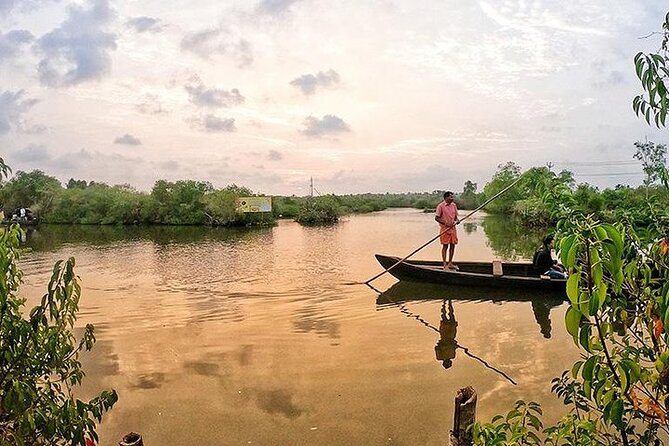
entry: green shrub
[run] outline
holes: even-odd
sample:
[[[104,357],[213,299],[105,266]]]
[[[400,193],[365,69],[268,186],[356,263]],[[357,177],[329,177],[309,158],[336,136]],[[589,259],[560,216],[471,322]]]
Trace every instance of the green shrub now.
[[[300,207],[296,220],[299,223],[305,225],[328,224],[338,222],[341,210],[339,205],[334,197],[330,196],[324,196],[322,197],[312,197],[304,201]]]
[[[539,198],[532,197],[527,199],[516,201],[512,207],[512,214],[522,225],[529,227],[548,227],[552,222],[550,212],[545,203]]]

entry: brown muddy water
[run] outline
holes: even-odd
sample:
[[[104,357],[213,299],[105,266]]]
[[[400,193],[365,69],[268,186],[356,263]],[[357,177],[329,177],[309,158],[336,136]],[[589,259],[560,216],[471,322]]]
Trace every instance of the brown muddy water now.
[[[87,373],[80,395],[87,396],[105,388],[115,388],[120,399],[98,428],[102,445],[115,445],[129,431],[141,432],[146,446],[224,445],[447,445],[456,390],[471,384],[478,392],[480,420],[509,410],[517,398],[540,401],[553,420],[563,413],[561,404],[550,392],[550,380],[572,365],[579,353],[564,328],[565,305],[554,301],[514,301],[534,297],[511,291],[498,293],[401,284],[387,274],[371,283],[382,295],[366,286],[347,284],[368,279],[382,270],[374,258],[374,252],[404,256],[438,233],[432,214],[404,209],[347,217],[337,226],[306,228],[287,220],[272,228],[245,230],[214,228],[130,228],[42,226],[28,234],[27,244],[34,249],[21,260],[25,273],[22,292],[30,301],[43,295],[54,261],[75,255],[82,286],[81,313],[77,325],[95,324],[98,343],[81,358]],[[505,226],[510,223],[477,215],[460,228],[456,261],[526,257],[541,235]],[[441,247],[435,242],[414,257],[438,259]],[[456,340],[458,349],[439,333],[440,327]],[[483,361],[517,381],[518,386],[485,365]]]

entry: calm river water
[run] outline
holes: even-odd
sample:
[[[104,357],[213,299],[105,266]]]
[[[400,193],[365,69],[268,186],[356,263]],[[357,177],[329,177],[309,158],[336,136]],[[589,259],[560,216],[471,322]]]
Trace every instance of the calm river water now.
[[[382,270],[374,258],[374,252],[403,256],[433,237],[438,229],[432,215],[413,210],[395,210],[349,217],[334,227],[305,228],[289,220],[267,229],[89,227],[41,226],[27,236],[33,250],[21,260],[25,272],[23,294],[33,300],[43,294],[55,260],[75,256],[83,288],[79,326],[94,323],[98,342],[82,359],[87,374],[82,391],[85,397],[106,387],[118,390],[119,401],[98,428],[102,445],[114,445],[129,431],[141,432],[146,446],[222,445],[446,445],[452,424],[454,394],[458,389],[472,384],[479,394],[479,419],[509,410],[517,398],[539,401],[554,418],[563,413],[559,402],[550,392],[550,380],[569,367],[579,354],[563,325],[565,305],[502,300],[529,297],[525,295],[400,285],[388,273],[372,283],[383,295],[366,286],[348,283],[363,282]],[[517,247],[504,241],[517,232],[479,216],[459,229],[460,241],[455,260],[487,260],[518,255]],[[415,256],[434,260],[441,254],[437,242]],[[519,230],[525,253],[538,238]],[[459,348],[439,333],[443,307],[445,314],[441,330],[455,336]],[[484,365],[483,361],[509,375],[518,386]],[[448,369],[441,363],[453,356]],[[445,299],[451,299],[451,314]]]

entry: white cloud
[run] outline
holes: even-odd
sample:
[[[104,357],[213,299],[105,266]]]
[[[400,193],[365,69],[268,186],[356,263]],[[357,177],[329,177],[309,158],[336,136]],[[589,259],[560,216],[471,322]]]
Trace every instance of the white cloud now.
[[[117,137],[115,138],[114,143],[115,144],[126,145],[134,145],[132,146],[140,145],[142,144],[140,139],[132,135],[128,134],[124,134],[123,136]]]
[[[247,67],[253,63],[253,51],[251,43],[247,40],[240,37],[236,37],[227,29],[207,29],[188,34],[181,40],[181,49],[185,51],[193,53],[204,59],[208,59],[212,56],[217,55],[227,55],[235,59],[239,67]]]
[[[236,132],[235,119],[231,118],[221,118],[212,114],[206,114],[205,116],[192,118],[189,121],[193,127],[209,132]]]
[[[300,132],[311,137],[318,137],[348,132],[351,131],[350,127],[341,118],[334,115],[326,114],[321,119],[311,116],[307,117],[304,122],[305,128]]]
[[[48,161],[51,157],[46,147],[42,145],[29,145],[22,149],[12,153],[12,159],[17,161],[26,163],[38,166],[42,163]]]
[[[300,89],[306,95],[310,95],[314,93],[318,87],[323,87],[327,88],[340,82],[340,75],[335,71],[331,69],[326,72],[319,71],[317,74],[305,74],[291,81],[290,84]]]
[[[13,30],[4,34],[0,31],[0,61],[14,58],[18,53],[21,46],[23,46],[31,42],[34,37],[28,30]]]
[[[426,169],[433,165],[457,165],[451,188],[458,190],[459,175],[482,185],[490,179],[498,164],[513,160],[527,167],[561,159],[596,159],[604,153],[613,160],[631,159],[634,141],[646,137],[660,143],[666,131],[657,131],[635,117],[629,102],[640,89],[631,60],[637,51],[659,49],[661,36],[641,37],[661,28],[664,7],[650,0],[597,2],[531,2],[516,0],[417,3],[404,0],[365,2],[345,0],[329,7],[322,2],[287,0],[225,1],[201,0],[170,8],[155,0],[69,0],[0,0],[2,27],[0,34],[0,142],[10,158],[13,149],[32,147],[24,156],[39,155],[40,145],[51,158],[30,166],[50,173],[144,187],[153,175],[234,182],[274,193],[294,193],[296,184],[305,185],[310,175],[332,180],[328,191],[444,189],[436,173]],[[230,166],[219,176],[209,176],[209,161],[224,153],[246,162],[249,172],[237,172]],[[126,133],[144,143],[135,147],[112,145]],[[262,177],[251,164],[264,165],[273,177]],[[593,178],[599,186],[615,180],[602,175]],[[109,155],[116,152],[136,158],[113,159]],[[422,171],[421,179],[404,175]],[[84,146],[85,152],[64,152]]]
[[[60,0],[0,0],[0,17],[7,15],[12,12],[27,13],[35,10],[40,8],[44,4],[51,2],[57,2]]]
[[[300,0],[261,0],[256,8],[259,13],[274,15],[280,14],[284,13],[289,10],[291,6]]]
[[[22,122],[22,115],[32,108],[39,100],[27,98],[24,90],[20,90],[16,92],[4,91],[0,96],[0,135],[9,132],[12,128],[16,128],[20,126]]]
[[[166,26],[162,25],[160,19],[152,17],[144,16],[140,16],[131,18],[126,21],[126,26],[132,29],[138,33],[150,32],[154,33],[162,31]]]
[[[188,93],[192,103],[199,107],[209,107],[213,108],[224,107],[230,107],[234,105],[238,105],[243,103],[245,99],[238,89],[234,88],[230,90],[226,90],[215,88],[206,88],[197,77],[192,82],[186,85],[185,89]]]
[[[40,80],[44,85],[59,87],[77,84],[85,81],[97,79],[110,72],[112,60],[110,53],[116,49],[117,36],[104,30],[114,18],[115,14],[109,4],[108,0],[92,0],[88,8],[76,5],[70,7],[68,17],[59,27],[39,38],[38,43],[39,50],[43,57],[39,63],[38,69]]]
[[[149,115],[162,115],[169,114],[169,112],[164,106],[161,100],[156,95],[146,94],[143,99],[141,103],[135,104],[135,108],[139,113]]]

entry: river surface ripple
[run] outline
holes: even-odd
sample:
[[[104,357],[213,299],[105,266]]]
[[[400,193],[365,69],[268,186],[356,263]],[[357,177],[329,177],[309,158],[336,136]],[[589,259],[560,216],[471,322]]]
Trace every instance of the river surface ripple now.
[[[437,234],[433,215],[413,210],[396,210],[348,217],[336,226],[307,228],[286,220],[271,229],[235,230],[220,228],[169,228],[41,227],[27,236],[33,250],[20,261],[25,273],[22,292],[32,303],[44,293],[55,261],[74,255],[82,285],[79,328],[90,322],[96,326],[97,343],[92,351],[81,356],[87,374],[80,395],[86,398],[107,387],[118,390],[119,401],[99,427],[102,446],[115,444],[129,431],[141,432],[146,446],[220,445],[252,444],[257,445],[447,445],[456,390],[471,384],[479,394],[479,419],[509,410],[517,398],[541,402],[554,419],[563,413],[561,405],[550,392],[550,380],[569,367],[579,354],[563,327],[565,305],[515,301],[512,292],[508,302],[472,291],[453,293],[429,287],[408,288],[387,274],[372,283],[382,294],[359,284],[382,270],[374,259],[374,252],[404,256]],[[491,248],[482,226],[483,216],[475,216],[466,228],[461,227],[456,260],[492,260],[500,255]],[[440,247],[435,242],[414,257],[439,259]],[[517,386],[483,364],[482,360],[512,377]]]

